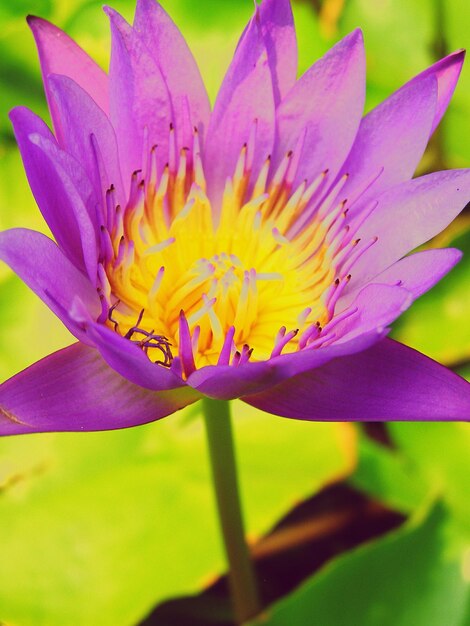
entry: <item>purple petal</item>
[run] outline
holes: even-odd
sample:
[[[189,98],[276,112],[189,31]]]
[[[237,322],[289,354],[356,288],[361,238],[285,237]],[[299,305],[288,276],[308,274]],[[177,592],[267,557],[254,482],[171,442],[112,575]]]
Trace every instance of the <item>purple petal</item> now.
[[[87,339],[95,345],[108,365],[125,378],[138,386],[155,391],[159,391],[179,388],[186,386],[185,382],[170,369],[151,361],[140,347],[102,324],[95,322],[86,309],[80,306],[80,303],[74,302],[75,306],[70,308],[71,318],[85,330]],[[155,360],[162,356],[157,351],[148,353],[151,357],[156,353]]]
[[[73,80],[65,76],[51,75],[49,79],[49,88],[63,127],[65,131],[61,146],[82,164],[90,180],[94,183],[96,190],[96,196],[104,201],[104,191],[113,184],[116,189],[119,204],[123,202],[123,190],[116,137],[112,126],[106,114],[100,109],[89,95]],[[100,160],[97,155],[92,136],[94,136],[106,170],[100,174]]]
[[[411,82],[418,81],[424,77],[431,75],[436,77],[438,84],[438,98],[431,132],[433,132],[439,123],[445,112],[454,92],[456,85],[460,75],[465,56],[465,50],[459,50],[442,59],[414,78]]]
[[[133,171],[142,168],[144,149],[149,151],[153,145],[158,145],[157,156],[161,169],[168,160],[169,133],[172,114],[169,94],[162,74],[139,35],[119,14],[108,7],[104,8],[110,19],[112,43],[109,78],[110,82],[110,117],[118,139],[120,159],[126,187]]]
[[[0,386],[0,435],[10,435],[53,431],[91,431],[122,428],[139,425],[162,418],[197,400],[200,396],[193,390],[187,388],[156,393],[145,390],[127,381],[109,367],[95,349],[77,343],[51,355],[18,374]]]
[[[369,281],[409,252],[441,232],[456,216],[464,207],[470,198],[470,170],[449,170],[430,174],[401,184],[387,191],[378,198],[378,206],[359,229],[356,235],[363,241],[370,241],[373,237],[378,236],[378,240],[359,260],[351,269],[352,279],[346,290],[344,295]]]
[[[430,136],[439,122],[446,109],[455,88],[464,61],[464,51],[459,51],[443,59],[412,79],[364,117],[350,154],[340,173],[349,173],[349,179],[342,191],[352,201],[367,188],[366,194],[361,195],[359,205],[354,211],[363,206],[371,199],[396,184],[410,179],[414,173],[423,154]],[[370,185],[371,180],[380,173],[379,177]]]
[[[0,257],[46,304],[62,321],[66,326],[76,337],[83,339],[83,333],[78,326],[64,311],[68,311],[77,296],[84,304],[92,317],[98,317],[101,310],[99,298],[96,291],[88,279],[77,269],[52,240],[40,233],[25,229],[12,229],[0,233]]]
[[[372,279],[375,282],[388,285],[399,285],[411,293],[414,300],[430,289],[448,273],[462,258],[462,251],[452,248],[434,249],[422,251],[403,258]],[[338,311],[348,307],[357,295],[357,292],[350,292],[338,301]]]
[[[166,83],[171,101],[178,148],[192,145],[193,127],[197,126],[202,140],[207,129],[210,113],[210,103],[199,70],[192,54],[179,30],[161,6],[154,0],[138,0],[135,13],[134,28],[150,52]]]
[[[245,397],[244,401],[264,411],[287,417],[314,421],[438,420],[470,420],[470,384],[448,369],[414,350],[389,339],[384,339],[380,343],[361,353],[337,359],[317,369],[297,376],[259,394]]]
[[[67,238],[69,249],[80,250],[80,268],[84,268],[93,282],[96,278],[97,268],[97,252],[96,219],[91,218],[81,196],[72,179],[71,170],[79,165],[68,154],[59,149],[55,141],[51,141],[38,134],[31,134],[29,139],[33,147],[29,150],[35,155],[42,187],[38,193],[48,205],[48,214],[53,215],[57,225],[60,229],[60,239]]]
[[[273,163],[274,168],[288,152],[296,149],[297,143],[304,133],[299,166],[293,186],[304,180],[311,181],[323,171],[329,168],[329,176],[334,179],[345,159],[353,143],[362,116],[365,96],[365,60],[362,33],[356,30],[338,43],[321,59],[310,68],[297,82],[281,103],[276,113],[278,138]]]
[[[274,104],[271,72],[266,49],[258,21],[255,14],[242,37],[220,89],[209,124],[204,155],[204,167],[209,194],[216,211],[220,210],[220,204],[227,177],[232,177],[243,146],[250,143],[250,138],[255,131],[254,144],[248,148],[253,153],[250,167],[254,181],[263,163],[272,152],[274,137]]]
[[[28,143],[31,135],[39,135],[58,148],[60,147],[51,131],[44,121],[28,108],[23,106],[18,106],[11,110],[9,116],[11,120],[17,140],[21,147],[20,141]],[[82,166],[80,161],[73,158],[61,149],[59,161],[76,188],[80,192],[83,202],[87,207],[91,219],[93,220],[96,214],[96,204],[100,197],[96,195],[89,178]]]
[[[352,202],[360,195],[359,207],[353,207],[354,213],[383,191],[394,185],[411,178],[424,152],[430,135],[436,108],[438,86],[434,75],[429,75],[408,83],[365,116],[360,125],[358,133],[348,158],[341,170],[340,175],[348,173],[349,177],[342,193]],[[372,185],[368,184],[376,177]]]
[[[388,326],[410,306],[413,300],[412,295],[407,289],[396,285],[378,284],[370,284],[363,288],[358,294],[350,306],[356,313],[335,324],[331,331],[336,337],[336,344],[347,343],[358,336],[366,334],[374,330],[380,331]],[[323,331],[328,333],[328,324]]]
[[[38,50],[46,95],[58,140],[64,137],[64,129],[62,129],[55,105],[51,98],[48,75],[53,73],[67,75],[82,87],[93,99],[103,111],[107,112],[109,107],[108,102],[108,80],[105,73],[67,34],[52,24],[41,18],[29,16],[28,23],[33,33]]]
[[[24,107],[17,107],[10,114],[30,186],[40,209],[58,244],[77,267],[87,270],[92,280],[96,277],[96,258],[97,252],[96,233],[90,212],[95,210],[93,190],[79,163],[68,154],[60,149],[52,134],[42,120]]]
[[[290,0],[264,0],[259,7],[259,17],[263,39],[268,54],[268,58],[272,76],[274,97],[276,105],[280,102],[295,83],[297,75],[297,44]]]
[[[193,372],[188,378],[188,384],[195,389],[208,396],[213,398],[227,400],[233,399],[249,393],[255,393],[278,383],[286,377],[273,360],[267,361],[246,363],[237,367],[225,365],[207,366]]]
[[[212,398],[227,400],[237,398],[249,394],[258,393],[273,386],[297,374],[320,366],[332,359],[366,349],[383,337],[385,330],[379,332],[374,330],[341,344],[333,344],[327,347],[319,349],[309,349],[281,356],[262,362],[249,362],[236,367],[224,365],[208,366],[197,370],[188,377],[188,384],[202,393]]]

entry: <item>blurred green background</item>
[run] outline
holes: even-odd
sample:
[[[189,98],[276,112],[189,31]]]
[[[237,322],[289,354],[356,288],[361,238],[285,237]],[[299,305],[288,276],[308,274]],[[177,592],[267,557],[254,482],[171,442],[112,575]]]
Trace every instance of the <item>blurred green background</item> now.
[[[129,626],[139,624],[158,605],[170,599],[199,593],[225,571],[212,497],[202,429],[197,407],[147,427],[111,433],[38,435],[0,440],[0,624],[15,626]],[[366,496],[372,512],[380,504],[407,521],[399,528],[374,539],[366,534],[356,549],[337,548],[336,555],[294,593],[285,596],[266,613],[263,624],[332,626],[470,626],[470,424],[393,424],[377,431],[349,424],[303,424],[262,414],[237,402],[233,405],[248,533],[256,554],[265,545],[261,539],[293,508],[338,480]],[[442,55],[470,44],[470,8],[466,0],[299,0],[293,3],[299,42],[301,72],[342,36],[359,25],[364,30],[368,65],[368,109]],[[21,226],[47,231],[28,187],[7,115],[12,106],[24,104],[48,119],[33,41],[24,18],[30,12],[60,25],[106,68],[109,48],[108,24],[98,0],[0,0],[0,229]],[[396,337],[470,377],[470,214],[465,213],[431,245],[456,245],[466,253],[460,265],[440,285],[414,305],[393,330]],[[69,344],[72,337],[4,265],[0,269],[0,376],[3,380],[52,351]],[[252,0],[167,0],[162,3],[182,29],[196,57],[213,100],[238,38],[252,10]],[[470,64],[465,67],[453,101],[420,166],[420,172],[470,165]],[[295,577],[299,564],[288,550],[307,541],[298,528],[320,534],[315,497],[313,508],[293,529],[286,547],[265,548],[287,555],[282,564],[286,578]],[[155,615],[147,624],[226,623],[210,601],[201,620]],[[131,20],[134,0],[116,0],[112,5]],[[333,526],[341,501],[329,505]],[[342,535],[353,532],[346,524]]]

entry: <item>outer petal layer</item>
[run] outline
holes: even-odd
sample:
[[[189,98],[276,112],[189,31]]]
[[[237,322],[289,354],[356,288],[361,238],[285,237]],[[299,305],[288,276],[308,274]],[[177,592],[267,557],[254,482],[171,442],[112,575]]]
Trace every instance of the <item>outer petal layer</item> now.
[[[384,340],[368,350],[352,356],[337,359],[317,369],[297,376],[259,394],[245,397],[244,401],[264,411],[287,417],[315,421],[332,421],[425,420],[470,420],[470,384],[450,370],[410,348],[388,339]]]
[[[348,174],[349,178],[342,192],[352,205],[360,193],[360,200],[357,206],[352,207],[351,212],[355,212],[386,189],[411,178],[426,148],[435,115],[438,87],[436,79],[432,74],[408,83],[367,114],[362,120],[351,151],[341,170],[341,174]]]
[[[130,427],[156,420],[172,413],[197,400],[201,396],[189,388],[155,393],[134,385],[109,368],[95,349],[79,344],[75,344],[45,358],[4,383],[0,387],[0,435],[8,435],[53,431],[94,431]]]
[[[93,189],[80,164],[66,152],[60,149],[53,135],[43,121],[25,107],[18,107],[10,113],[29,183],[39,207],[57,242],[71,260],[79,267],[88,271],[91,277],[96,277],[96,242],[92,216],[95,212],[93,205]]]
[[[86,307],[90,315],[97,318],[101,310],[100,302],[96,291],[90,282],[69,260],[52,240],[44,235],[34,231],[25,229],[12,229],[0,233],[0,257],[45,303],[56,314],[75,336],[86,341],[83,334],[78,325],[74,323],[66,313],[71,307],[75,298],[80,298]]]
[[[90,321],[86,324],[87,337],[92,341],[108,364],[117,372],[133,383],[147,389],[158,391],[186,387],[184,381],[172,371],[161,365],[152,362],[140,348],[127,339],[122,337],[110,329],[101,324]],[[162,355],[157,354],[155,359]]]
[[[187,378],[189,384],[209,396],[221,399],[231,399],[258,392],[273,386],[299,373],[319,367],[333,359],[365,349],[381,338],[387,331],[388,325],[396,319],[411,302],[411,294],[401,287],[382,284],[374,284],[366,287],[358,294],[351,306],[351,315],[332,328],[325,326],[325,345],[317,348],[310,348],[272,358],[266,361],[246,363],[238,366],[208,366],[196,371]]]
[[[356,337],[347,342],[333,344],[321,349],[310,349],[279,356],[266,361],[258,362],[249,362],[236,367],[227,365],[209,366],[197,370],[188,377],[188,384],[208,396],[217,399],[229,400],[260,392],[270,388],[298,374],[320,366],[335,358],[361,351],[368,348],[384,336],[387,330],[374,330]]]
[[[368,241],[377,236],[378,240],[359,260],[352,269],[352,279],[345,291],[345,295],[356,287],[364,284],[405,255],[438,234],[457,216],[467,203],[470,196],[470,170],[448,170],[423,176],[401,184],[387,191],[379,197],[377,207],[358,230],[356,235],[363,241]]]
[[[417,298],[430,289],[448,273],[462,258],[462,251],[451,248],[425,250],[405,257],[372,279],[372,283],[379,283],[392,286],[399,285],[403,287],[412,294],[413,300]],[[348,307],[357,295],[357,291],[349,293],[338,300],[338,311]]]
[[[442,59],[437,62],[413,79],[412,82],[431,75],[435,76],[438,82],[438,98],[431,133],[435,130],[446,110],[454,91],[461,72],[465,56],[465,50],[459,50]]]
[[[105,73],[67,34],[52,24],[41,18],[29,16],[28,21],[35,38],[39,54],[46,95],[59,142],[67,130],[62,128],[56,107],[51,97],[48,79],[49,74],[62,74],[70,77],[86,91],[104,111],[108,112],[108,81]]]
[[[343,189],[345,196],[352,202],[368,185],[374,178],[378,176],[361,197],[359,205],[353,209],[352,213],[376,196],[392,186],[410,179],[415,171],[423,154],[430,136],[436,127],[446,109],[455,88],[464,61],[464,51],[459,51],[444,58],[412,79],[366,115],[362,121],[352,149],[341,171],[350,175],[348,181]]]

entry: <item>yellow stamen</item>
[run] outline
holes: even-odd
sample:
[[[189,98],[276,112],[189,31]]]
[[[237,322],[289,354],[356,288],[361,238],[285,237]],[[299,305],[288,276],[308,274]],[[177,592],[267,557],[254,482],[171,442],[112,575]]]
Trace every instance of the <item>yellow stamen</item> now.
[[[118,206],[109,229],[112,247],[100,279],[106,299],[114,303],[108,325],[124,336],[129,332],[157,334],[168,339],[174,354],[178,352],[181,315],[187,320],[196,367],[217,363],[222,350],[225,358],[261,360],[298,349],[317,337],[331,317],[332,305],[343,287],[345,278],[335,285],[336,272],[330,244],[336,245],[341,233],[344,205],[339,205],[337,197],[344,183],[343,178],[317,208],[310,208],[311,216],[301,228],[297,227],[304,210],[325,180],[326,170],[309,185],[304,181],[295,189],[291,189],[293,175],[288,175],[293,153],[286,154],[269,184],[270,156],[266,159],[248,197],[251,163],[250,142],[242,148],[233,177],[227,181],[219,216],[216,221],[206,190],[196,130],[192,149],[183,148],[177,157],[175,150],[175,132],[170,128],[170,162],[163,167],[157,180],[156,147],[151,149],[146,183],[134,175],[130,200],[125,212]]]

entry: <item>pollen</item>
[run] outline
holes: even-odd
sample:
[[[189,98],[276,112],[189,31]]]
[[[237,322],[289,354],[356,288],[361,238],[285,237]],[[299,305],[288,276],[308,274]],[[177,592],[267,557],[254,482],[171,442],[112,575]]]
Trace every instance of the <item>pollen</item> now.
[[[222,363],[237,365],[248,360],[265,360],[286,353],[323,345],[333,337],[329,329],[337,302],[350,278],[349,269],[362,248],[346,223],[347,201],[340,197],[345,176],[332,186],[325,170],[309,185],[305,180],[293,188],[295,152],[289,151],[273,173],[269,154],[256,180],[251,176],[250,145],[243,145],[233,176],[227,180],[220,208],[212,206],[207,194],[197,135],[195,130],[192,147],[182,149],[177,157],[173,146],[169,163],[159,170],[156,158],[158,147],[150,149],[145,170],[132,173],[129,198],[125,207],[116,204],[114,187],[107,191],[107,223],[101,227],[100,292],[103,303],[103,320],[114,330],[140,347],[156,363],[168,367],[176,355],[180,357],[184,374],[204,365]],[[170,126],[170,146],[175,143],[174,130]]]

